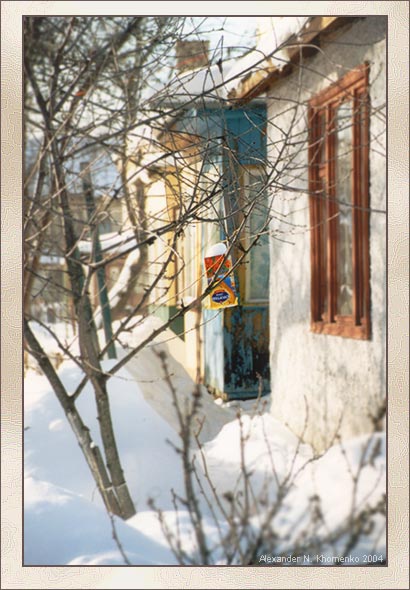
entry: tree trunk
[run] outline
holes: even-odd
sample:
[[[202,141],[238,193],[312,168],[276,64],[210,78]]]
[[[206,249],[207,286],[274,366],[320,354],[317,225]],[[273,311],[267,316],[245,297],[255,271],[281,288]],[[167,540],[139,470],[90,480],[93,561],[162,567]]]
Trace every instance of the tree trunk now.
[[[102,371],[98,355],[95,327],[94,323],[90,320],[90,303],[88,297],[83,297],[81,304],[78,309],[79,321],[79,338],[81,355],[84,362],[84,369],[92,384],[94,389],[98,413],[99,426],[103,443],[107,468],[110,474],[113,488],[117,497],[122,518],[126,519],[134,515],[136,511],[125,480],[120,460],[113,427],[106,383],[106,377]]]
[[[92,381],[96,394],[96,398],[98,413],[98,417],[104,448],[107,466],[109,472],[111,477],[112,485],[116,495],[122,516],[125,520],[136,514],[135,506],[130,495],[128,487],[125,480],[118,452],[110,411],[108,394],[106,388],[105,377],[101,376],[99,377],[93,377]]]
[[[53,139],[54,133],[49,129],[52,156],[56,179],[57,188],[60,193],[60,203],[63,213],[63,223],[66,246],[66,259],[74,305],[79,328],[79,341],[83,364],[83,369],[93,385],[98,409],[98,416],[108,470],[111,476],[112,484],[119,507],[119,514],[124,519],[128,518],[136,513],[123,473],[113,430],[105,377],[101,368],[99,357],[99,347],[96,327],[93,316],[92,308],[79,255],[72,214],[70,208],[64,173],[61,163],[62,157]],[[88,448],[81,446],[88,462],[90,455]],[[54,375],[52,387],[57,382]],[[91,452],[93,459],[93,466],[95,463],[95,457]]]
[[[92,440],[89,429],[82,420],[73,400],[67,393],[53,366],[32,331],[27,320],[25,320],[25,338],[31,353],[38,363],[43,372],[48,379],[65,414],[86,460],[107,509],[114,514],[122,517],[122,512],[120,508],[119,503],[113,491],[112,486],[98,448]]]

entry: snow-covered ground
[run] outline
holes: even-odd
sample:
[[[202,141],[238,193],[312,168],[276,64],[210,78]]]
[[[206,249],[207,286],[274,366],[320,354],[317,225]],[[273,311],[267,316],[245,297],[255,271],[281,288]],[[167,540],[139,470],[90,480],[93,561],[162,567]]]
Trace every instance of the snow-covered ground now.
[[[126,561],[113,537],[113,523],[126,558],[132,565],[174,565],[177,560],[169,547],[149,498],[153,499],[174,537],[179,539],[187,552],[195,561],[195,541],[189,513],[182,504],[175,513],[172,493],[184,497],[184,480],[180,456],[174,449],[181,446],[175,409],[156,349],[168,351],[173,348],[172,333],[166,332],[155,347],[149,346],[108,381],[114,426],[123,467],[138,514],[125,522],[107,515],[76,440],[45,377],[32,367],[26,373],[24,402],[25,410],[24,565],[125,565]],[[212,551],[212,563],[226,564],[221,538],[230,528],[221,511],[232,509],[232,496],[238,506],[246,494],[243,481],[243,460],[248,471],[251,496],[249,511],[249,529],[255,533],[259,530],[285,482],[292,482],[280,509],[272,518],[277,537],[276,554],[289,556],[306,528],[312,527],[312,515],[316,514],[315,534],[319,538],[343,525],[351,512],[353,497],[357,509],[377,505],[385,491],[385,437],[380,432],[370,438],[366,436],[336,445],[320,458],[314,458],[311,447],[303,444],[286,428],[261,409],[256,411],[254,402],[245,402],[237,418],[239,404],[218,405],[204,392],[201,412],[206,421],[201,435],[202,451],[193,448],[199,480],[206,490],[209,502],[199,493],[199,498],[207,542]],[[385,557],[385,518],[376,513],[373,526],[349,553],[350,558],[363,563],[365,555]],[[96,443],[101,446],[92,389],[88,385],[77,400],[78,408]],[[190,398],[194,385],[181,366],[169,355],[169,368],[182,405]],[[82,376],[75,363],[71,360],[61,363],[59,374],[69,391],[74,391]],[[341,555],[347,535],[323,548],[323,565],[335,565],[329,560]],[[155,325],[156,320],[136,326],[124,345],[133,346]],[[55,350],[55,343],[43,330],[35,329],[48,352]],[[219,510],[204,472],[204,460],[221,506]],[[61,338],[71,340],[66,328],[60,327]],[[116,361],[103,362],[103,369],[108,372]],[[260,560],[263,566],[269,561],[266,555]],[[241,451],[241,438],[245,440],[244,455]]]

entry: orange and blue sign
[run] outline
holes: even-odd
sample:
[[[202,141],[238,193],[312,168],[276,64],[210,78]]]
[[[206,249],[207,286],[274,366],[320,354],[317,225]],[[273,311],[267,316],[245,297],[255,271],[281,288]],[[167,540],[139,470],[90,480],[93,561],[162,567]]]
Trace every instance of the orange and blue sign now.
[[[226,256],[226,246],[221,243],[211,247],[204,260],[208,286],[213,282],[219,283],[210,291],[207,307],[210,309],[220,309],[230,307],[238,306],[238,299],[235,281],[232,270],[232,262],[230,258]]]

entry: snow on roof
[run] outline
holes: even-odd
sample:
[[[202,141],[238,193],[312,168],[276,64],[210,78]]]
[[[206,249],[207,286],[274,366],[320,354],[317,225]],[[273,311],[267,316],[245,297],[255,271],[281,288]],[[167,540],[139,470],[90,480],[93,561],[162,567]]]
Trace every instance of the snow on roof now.
[[[269,65],[281,68],[285,66],[288,60],[286,47],[283,47],[289,39],[300,32],[311,17],[304,17],[297,16],[293,17],[267,17],[265,21],[265,26],[259,33],[259,39],[255,49],[243,57],[238,60],[228,73],[226,88],[227,95],[234,90],[242,80],[250,75],[256,67],[262,69],[266,66],[267,59],[269,61]]]
[[[255,68],[262,68],[266,66],[266,61],[269,60],[269,65],[281,68],[287,63],[288,57],[285,45],[293,36],[297,36],[311,17],[291,16],[293,17],[266,17],[263,28],[259,33],[259,37],[256,47],[241,58],[231,59],[224,62],[193,70],[176,77],[153,98],[156,104],[169,106],[201,97],[208,103],[213,100],[227,100],[229,93],[236,88],[242,79],[250,75]]]
[[[217,65],[213,65],[194,71],[192,71],[177,79],[178,84],[177,91],[177,96],[180,91],[182,96],[190,97],[212,93],[214,93],[214,97],[221,97],[222,95],[220,86],[223,84],[223,76],[221,71]]]
[[[230,68],[231,68],[235,60],[227,60],[229,61],[211,65],[186,72],[176,77],[154,97],[154,101],[158,104],[167,105],[177,104],[202,97],[206,100],[225,100],[227,95],[224,81],[228,77]]]
[[[102,253],[116,254],[129,251],[131,247],[136,245],[135,236],[132,228],[130,228],[121,232],[115,232],[100,234],[100,241]],[[89,239],[79,241],[79,249],[81,253],[88,254],[92,252],[93,241]]]
[[[42,255],[40,258],[40,264],[47,265],[62,266],[66,263],[64,257],[57,256],[53,255]]]

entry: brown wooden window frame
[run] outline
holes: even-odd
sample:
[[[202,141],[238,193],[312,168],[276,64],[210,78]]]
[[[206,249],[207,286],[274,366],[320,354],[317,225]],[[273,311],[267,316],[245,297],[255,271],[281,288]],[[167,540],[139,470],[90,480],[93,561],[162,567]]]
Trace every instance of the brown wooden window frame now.
[[[369,339],[371,335],[370,310],[369,216],[369,129],[370,111],[368,87],[369,68],[367,63],[352,70],[341,79],[311,99],[308,106],[309,138],[309,200],[311,235],[311,331],[318,333],[360,339]],[[351,202],[347,205],[338,198],[336,174],[337,159],[336,148],[337,137],[336,110],[340,105],[351,102],[352,107],[351,124],[351,157],[350,188]],[[351,264],[352,298],[349,302],[351,313],[342,314],[338,308],[338,256],[343,244],[339,237],[339,217],[343,209],[351,211],[351,255],[348,260]]]

